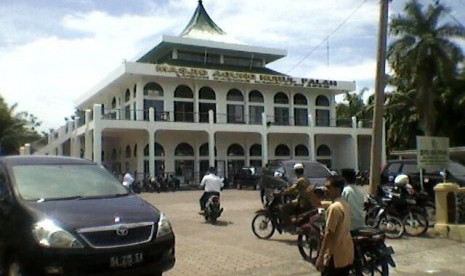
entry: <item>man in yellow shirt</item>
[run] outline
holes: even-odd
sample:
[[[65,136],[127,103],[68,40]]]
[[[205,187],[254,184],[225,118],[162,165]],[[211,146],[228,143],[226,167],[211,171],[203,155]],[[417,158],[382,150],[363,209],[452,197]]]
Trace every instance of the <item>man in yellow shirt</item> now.
[[[327,190],[327,195],[333,202],[328,208],[326,212],[326,221],[325,232],[321,248],[315,265],[318,270],[321,271],[321,275],[325,276],[336,275],[341,276],[348,275],[349,271],[354,259],[354,247],[350,231],[350,208],[345,200],[341,196],[345,183],[344,179],[339,176],[331,176],[325,181],[325,186]]]

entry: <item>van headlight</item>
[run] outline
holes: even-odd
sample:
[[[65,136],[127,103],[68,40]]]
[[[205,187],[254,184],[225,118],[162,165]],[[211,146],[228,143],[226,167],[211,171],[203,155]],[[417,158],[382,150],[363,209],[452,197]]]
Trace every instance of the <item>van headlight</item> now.
[[[54,221],[47,219],[38,222],[33,225],[32,233],[34,238],[38,244],[44,247],[55,248],[83,248],[83,245],[72,235],[55,224]]]
[[[160,219],[158,223],[157,237],[160,237],[172,233],[172,229],[171,224],[164,213],[161,213],[160,215]]]

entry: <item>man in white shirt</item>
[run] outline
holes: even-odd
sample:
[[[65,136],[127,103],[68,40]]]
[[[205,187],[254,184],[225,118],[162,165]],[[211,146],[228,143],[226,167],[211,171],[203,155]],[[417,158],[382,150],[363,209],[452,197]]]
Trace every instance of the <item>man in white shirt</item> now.
[[[220,196],[220,193],[224,185],[223,180],[216,175],[215,173],[216,171],[214,167],[209,167],[207,171],[207,173],[202,179],[202,180],[199,186],[204,187],[204,192],[199,201],[201,211],[203,211],[205,207],[205,205],[210,195],[215,195]]]
[[[122,184],[127,187],[130,188],[131,188],[132,183],[134,182],[134,178],[132,176],[128,171],[124,176],[123,178],[123,182]]]
[[[366,227],[365,222],[365,216],[364,203],[366,199],[366,195],[359,185],[356,184],[356,174],[354,170],[350,169],[342,169],[342,176],[345,180],[346,184],[342,192],[341,197],[344,198],[350,207],[351,218],[350,223],[351,224],[350,229],[351,231]]]

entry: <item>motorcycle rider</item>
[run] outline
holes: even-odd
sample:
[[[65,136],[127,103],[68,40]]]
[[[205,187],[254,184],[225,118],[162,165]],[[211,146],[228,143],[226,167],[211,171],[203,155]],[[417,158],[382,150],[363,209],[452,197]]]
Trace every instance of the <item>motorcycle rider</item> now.
[[[220,196],[220,193],[224,185],[223,180],[219,177],[216,174],[216,169],[213,167],[209,167],[207,171],[207,173],[202,179],[200,185],[202,187],[204,187],[204,192],[199,200],[201,212],[202,215],[205,208],[206,203],[208,199],[211,195],[215,195]]]
[[[302,163],[296,163],[293,167],[294,172],[297,177],[297,181],[288,188],[282,192],[277,194],[284,195],[293,195],[296,197],[292,201],[282,206],[282,220],[284,229],[292,227],[292,221],[291,217],[305,211],[311,210],[312,206],[312,202],[310,190],[312,185],[310,181],[304,174],[304,167]]]
[[[134,181],[134,179],[130,173],[128,172],[123,176],[123,180],[122,184],[127,187],[130,188],[132,188],[132,185]]]

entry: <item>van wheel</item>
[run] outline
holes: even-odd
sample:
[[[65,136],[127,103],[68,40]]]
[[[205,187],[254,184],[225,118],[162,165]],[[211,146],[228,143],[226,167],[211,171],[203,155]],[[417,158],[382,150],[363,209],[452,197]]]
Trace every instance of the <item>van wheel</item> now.
[[[6,271],[5,276],[21,276],[28,275],[24,266],[16,257],[11,257],[8,261],[6,265]]]

